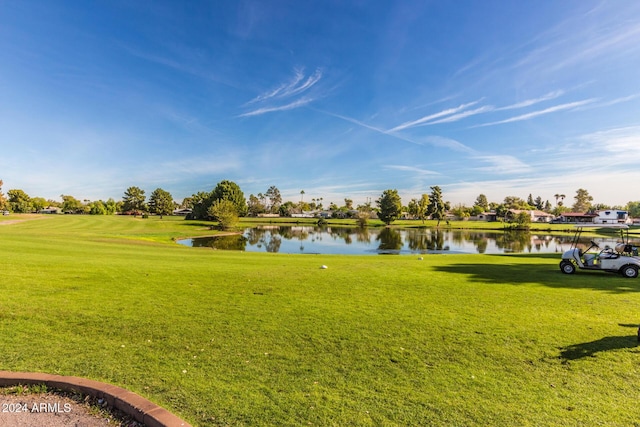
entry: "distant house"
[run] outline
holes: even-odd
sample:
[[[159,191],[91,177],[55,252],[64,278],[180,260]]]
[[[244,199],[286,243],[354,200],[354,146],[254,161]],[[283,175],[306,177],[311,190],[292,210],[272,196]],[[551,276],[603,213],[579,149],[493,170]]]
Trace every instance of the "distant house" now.
[[[530,217],[532,222],[541,222],[546,223],[550,222],[554,219],[554,215],[548,213],[543,211],[537,210],[527,210],[509,209],[506,214],[509,218],[513,219],[519,214],[523,212],[527,213]],[[476,216],[477,221],[482,221],[493,222],[498,221],[497,213],[493,212],[484,212]]]
[[[594,218],[598,216],[597,214],[587,213],[565,212],[560,215],[560,221],[563,223],[594,223]]]
[[[48,207],[38,211],[38,213],[43,214],[56,214],[60,213],[60,208],[56,207]]]
[[[525,210],[509,209],[509,213],[514,217],[523,212],[528,213],[531,219],[531,222],[543,222],[547,223],[552,221],[555,217],[553,215],[543,211],[537,210]]]
[[[632,223],[627,211],[619,210],[602,210],[597,212],[597,216],[593,220],[594,223],[599,224],[628,224]]]
[[[494,222],[498,221],[497,220],[497,214],[494,212],[484,212],[480,214],[475,218],[479,221]]]
[[[314,213],[312,212],[303,212],[301,213],[292,213],[291,216],[293,218],[314,218]]]

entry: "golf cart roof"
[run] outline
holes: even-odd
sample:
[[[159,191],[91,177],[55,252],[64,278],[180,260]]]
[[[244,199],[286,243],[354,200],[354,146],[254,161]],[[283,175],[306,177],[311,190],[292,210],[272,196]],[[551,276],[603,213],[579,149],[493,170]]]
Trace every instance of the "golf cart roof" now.
[[[627,229],[630,227],[626,224],[576,224],[575,227],[578,228],[603,228],[622,229]]]

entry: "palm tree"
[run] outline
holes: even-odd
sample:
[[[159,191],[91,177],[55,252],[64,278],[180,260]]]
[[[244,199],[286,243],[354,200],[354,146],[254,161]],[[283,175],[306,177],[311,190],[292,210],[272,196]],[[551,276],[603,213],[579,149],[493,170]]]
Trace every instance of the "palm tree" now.
[[[305,191],[303,190],[300,191],[301,197],[301,202],[303,201],[303,197],[305,193]]]

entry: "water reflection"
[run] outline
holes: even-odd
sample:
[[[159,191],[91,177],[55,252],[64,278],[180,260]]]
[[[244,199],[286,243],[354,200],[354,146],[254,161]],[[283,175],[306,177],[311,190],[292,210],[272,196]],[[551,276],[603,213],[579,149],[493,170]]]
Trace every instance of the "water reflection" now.
[[[273,225],[246,229],[242,234],[213,237],[186,239],[177,242],[188,246],[201,247],[211,247],[216,249],[292,253],[357,254],[439,253],[480,253],[561,252],[569,248],[572,237],[514,231],[447,230],[416,228],[412,229],[337,227],[284,226]],[[605,244],[611,239],[600,238]]]

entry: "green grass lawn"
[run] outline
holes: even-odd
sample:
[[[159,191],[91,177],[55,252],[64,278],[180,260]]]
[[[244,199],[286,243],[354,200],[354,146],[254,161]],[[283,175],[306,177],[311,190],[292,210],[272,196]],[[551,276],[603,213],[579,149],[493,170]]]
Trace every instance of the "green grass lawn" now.
[[[416,256],[338,256],[229,252],[184,247],[171,242],[174,237],[211,234],[207,223],[175,219],[59,215],[0,226],[0,369],[75,375],[115,384],[139,393],[196,425],[445,426],[525,426],[640,425],[637,406],[640,395],[640,353],[635,336],[640,316],[640,281],[600,272],[579,272],[569,277],[558,272],[558,255],[425,255],[422,261]],[[11,220],[26,219],[13,214]]]

